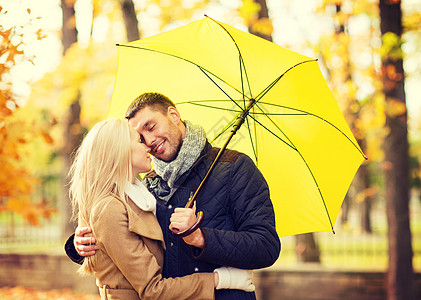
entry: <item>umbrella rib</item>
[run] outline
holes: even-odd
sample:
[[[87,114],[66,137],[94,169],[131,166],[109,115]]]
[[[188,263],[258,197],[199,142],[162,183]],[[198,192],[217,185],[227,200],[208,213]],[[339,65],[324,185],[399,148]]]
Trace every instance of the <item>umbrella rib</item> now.
[[[246,120],[249,136],[251,143],[254,156],[256,160],[256,165],[258,165],[258,159],[257,148],[256,150],[257,144],[257,142],[253,142],[253,137],[251,133],[250,126],[249,118],[246,118]],[[254,141],[258,140],[257,139],[257,133],[256,126],[254,126]],[[256,124],[255,122],[254,125]],[[255,146],[256,144],[256,147]]]
[[[276,106],[293,110],[309,115],[316,117],[327,123],[333,127],[345,136],[348,140],[362,155],[366,160],[367,158],[365,155],[357,145],[343,132],[340,129],[330,122],[321,117],[311,113],[301,110],[290,107],[273,104],[265,103],[267,104]],[[300,62],[286,70],[286,71],[277,78],[256,97],[256,102],[260,103],[259,100],[263,98],[269,91],[272,87],[274,87],[279,80],[288,72],[294,68],[302,64],[312,62],[317,62],[317,59],[311,59],[313,60],[308,60]],[[269,114],[265,113],[262,109],[262,114],[268,115]],[[273,115],[278,115],[276,114],[270,114]],[[281,115],[283,114],[278,114]]]
[[[281,138],[274,133],[261,123],[258,121],[252,116],[249,116],[258,123],[264,128],[286,144],[296,151],[301,158],[310,173],[317,188],[323,204],[332,230],[334,233],[334,230],[330,215],[324,198],[317,181],[310,167],[305,159],[301,153],[295,146],[293,143],[277,124],[267,115],[266,116],[278,129],[288,140],[291,144],[292,145],[290,145]],[[264,113],[262,109],[259,105],[256,106]]]
[[[228,130],[235,121],[236,121],[237,117],[236,115],[225,127],[221,129],[219,133],[212,139],[210,143],[212,144],[212,143]]]
[[[223,87],[221,87],[207,74],[203,68],[197,65],[200,70],[204,75],[220,89],[230,100],[234,100],[221,88]]]
[[[321,120],[334,128],[344,136],[357,150],[357,151],[361,153],[366,160],[367,158],[365,155],[360,149],[345,133],[332,123],[325,119],[319,116],[309,112],[295,108],[281,105],[263,102],[259,102],[258,104],[265,104],[275,106],[282,108],[285,108],[299,112],[300,113],[278,113],[280,114],[274,113],[269,113],[271,112],[266,113],[259,107],[262,112],[251,112],[249,116],[259,124],[263,126],[263,125],[259,123],[256,119],[251,116],[254,115],[267,115],[265,116],[274,115],[278,115],[290,116],[295,115],[312,116],[317,118]],[[221,110],[226,111],[231,111],[237,113],[241,113],[238,111],[233,109],[217,107],[217,106],[206,105],[201,103],[195,102],[185,101],[187,102],[181,102],[177,104],[191,103],[190,104],[209,108]],[[219,100],[221,101],[228,101],[226,100]],[[218,100],[212,100],[217,102]],[[204,100],[207,101],[211,101],[211,100]],[[277,135],[272,132],[275,136]],[[279,136],[278,138],[282,140]]]
[[[191,101],[182,101],[184,102],[179,102],[178,105],[183,104],[188,104],[195,105],[208,108],[216,109],[220,110],[227,111],[235,112],[236,114],[232,120],[222,129],[220,131],[211,141],[211,143],[214,141],[227,131],[235,121],[238,117],[238,115],[243,111],[237,111],[233,109],[223,108],[215,106],[208,105]],[[226,100],[211,100],[214,101],[228,101]],[[207,101],[212,101],[210,100],[204,100]]]
[[[292,149],[298,152],[298,149],[294,146],[290,144],[279,136],[272,131],[264,125],[251,115],[249,115],[250,117],[251,118],[257,123],[273,135],[288,146]],[[283,133],[281,129],[279,127],[278,129]],[[269,120],[273,121],[269,118]],[[285,133],[284,136],[286,136]]]
[[[293,66],[292,66],[283,73],[270,84],[256,97],[256,99],[258,102],[260,98],[261,100],[269,90],[288,72],[294,68],[302,64],[312,62],[317,62],[317,59],[310,59],[312,60],[308,60],[300,62]]]
[[[205,75],[206,76],[228,97],[231,101],[232,102],[236,105],[242,110],[244,109],[234,101],[220,86],[208,75],[202,67],[198,66],[199,68]],[[242,94],[243,96],[243,101],[245,96],[246,97],[243,90]],[[234,88],[233,89],[240,93],[240,91],[239,91]]]
[[[188,104],[200,106],[208,108],[220,110],[233,112],[237,114],[236,115],[225,128],[224,128],[212,139],[212,143],[214,141],[220,136],[228,130],[228,129],[234,122],[242,112],[243,110],[236,102],[232,100],[231,102],[232,102],[239,107],[240,111],[234,110],[236,109],[224,108],[203,104],[197,102],[212,101],[222,101],[224,102],[228,100],[199,100],[197,101],[187,101],[179,102],[178,105],[183,104]],[[253,152],[257,162],[257,155],[253,144],[252,142]],[[250,139],[253,140],[251,136],[250,135]],[[246,117],[246,121],[248,122],[248,120]]]
[[[227,111],[235,112],[237,115],[222,129],[220,131],[211,141],[211,143],[214,141],[227,131],[235,121],[238,117],[238,115],[242,112],[242,108],[240,106],[241,111],[233,110],[235,109],[224,108],[203,104],[197,102],[210,101],[219,101],[217,100],[204,100],[200,101],[185,101],[178,103],[178,105],[183,104],[187,104],[195,105],[203,107]],[[251,143],[252,145],[253,153],[257,163],[258,159],[257,155],[257,151],[253,142]],[[253,139],[251,135],[250,126],[248,118],[246,118],[246,119],[250,140],[253,141]],[[257,139],[256,136],[256,130],[254,130],[255,134],[255,140]],[[239,106],[235,101],[231,101],[233,102],[238,106]],[[221,101],[228,101],[226,100],[218,100]],[[284,142],[287,144],[285,141]]]
[[[241,55],[240,53],[239,60],[240,75],[241,87],[243,99],[243,104],[244,108],[246,104],[245,101],[244,82],[243,77],[242,69],[243,71],[241,60]],[[237,48],[238,50],[238,47]]]
[[[241,52],[237,43],[231,34],[222,24],[215,20],[210,17],[206,16],[207,17],[211,20],[217,24],[226,32],[233,42],[237,50],[239,55],[240,65],[240,70],[242,87],[243,89],[243,74],[242,70],[244,69],[244,73],[248,87],[251,97],[252,99],[252,93],[250,84],[245,65]],[[243,91],[243,95],[245,96],[244,89]]]
[[[234,109],[218,107],[216,106],[208,105],[200,103],[197,102],[199,101],[184,101],[182,102],[178,102],[177,105],[186,104],[190,104],[203,107],[215,109],[219,110],[228,111],[234,112],[238,114],[242,112],[242,110],[240,106],[239,108],[241,111],[238,111]],[[226,100],[220,100],[221,101],[228,101]],[[205,100],[208,101],[212,101],[210,100]],[[214,101],[218,101],[218,100],[214,100]],[[233,102],[235,103],[234,100]],[[238,107],[238,104],[237,105]]]
[[[244,94],[243,93],[233,86],[215,74],[194,62],[179,56],[165,52],[147,48],[130,45],[124,44],[117,44],[117,46],[122,47],[130,48],[148,51],[159,53],[161,54],[170,56],[178,59],[183,60],[196,66],[209,78],[210,78],[208,74],[210,74],[224,83],[240,94]],[[214,80],[211,81],[216,84]]]
[[[291,107],[275,104],[263,102],[259,102],[259,104],[265,104],[293,110],[301,113],[296,114],[282,114],[270,113],[266,113],[259,107],[261,111],[261,113],[254,113],[257,114],[262,114],[267,116],[270,115],[305,115],[312,116],[321,120],[331,126],[339,132],[356,148],[358,152],[360,152],[362,156],[366,159],[368,158],[365,155],[357,145],[340,129],[335,125],[322,117],[321,117],[317,115],[303,110]]]

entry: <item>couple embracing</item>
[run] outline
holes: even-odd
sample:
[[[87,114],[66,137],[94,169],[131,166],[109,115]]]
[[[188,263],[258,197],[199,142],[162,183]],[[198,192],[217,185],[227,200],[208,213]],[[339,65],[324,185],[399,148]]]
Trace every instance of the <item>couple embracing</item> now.
[[[70,172],[71,178],[70,193],[78,228],[65,244],[66,253],[74,261],[81,264],[80,272],[94,274],[102,299],[256,299],[252,282],[252,269],[268,267],[276,261],[280,252],[280,241],[275,229],[274,213],[266,181],[251,159],[245,154],[226,149],[208,179],[197,200],[197,209],[205,212],[205,219],[201,227],[182,239],[174,236],[173,232],[185,230],[196,221],[195,209],[184,208],[191,194],[196,190],[216,156],[218,150],[210,145],[202,128],[183,119],[171,99],[159,93],[144,93],[134,100],[128,108],[125,120],[105,120],[95,125],[87,135],[78,150]],[[139,173],[148,173],[141,181],[137,178]],[[151,159],[155,168],[151,172]]]

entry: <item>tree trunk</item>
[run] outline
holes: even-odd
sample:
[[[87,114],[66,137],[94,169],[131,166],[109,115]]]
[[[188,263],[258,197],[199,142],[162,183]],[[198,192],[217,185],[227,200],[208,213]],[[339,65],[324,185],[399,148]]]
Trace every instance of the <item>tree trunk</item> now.
[[[347,224],[349,219],[350,204],[351,200],[348,192],[347,194],[346,194],[341,206],[341,217],[340,215],[341,224]]]
[[[296,236],[296,250],[297,262],[313,262],[320,263],[320,252],[318,247],[315,241],[313,233],[304,233],[306,234],[301,234]]]
[[[409,160],[407,130],[407,115],[404,88],[404,76],[402,56],[399,55],[401,48],[402,21],[401,2],[396,0],[380,0],[379,6],[380,10],[380,24],[382,36],[384,38],[386,34],[397,37],[396,42],[390,45],[390,39],[383,39],[383,43],[383,47],[392,46],[382,58],[382,75],[384,86],[384,92],[386,100],[386,126],[388,133],[385,138],[384,145],[385,156],[384,169],[385,178],[386,206],[388,225],[388,236],[389,264],[387,274],[387,300],[410,300],[415,299],[413,280],[412,251],[409,212]]]
[[[77,42],[77,33],[75,18],[75,12],[73,4],[71,1],[61,0],[62,12],[62,37],[63,53],[64,55],[73,43]]]
[[[373,199],[373,194],[370,188],[369,172],[368,168],[366,164],[362,164],[359,169],[356,175],[354,180],[357,194],[357,198],[359,198],[360,217],[361,227],[362,231],[368,233],[372,233],[371,218],[371,210]],[[365,139],[358,139],[357,141],[362,149],[366,148],[366,144]]]
[[[68,191],[68,187],[69,179],[67,175],[71,164],[72,163],[71,158],[73,152],[79,145],[82,139],[82,132],[80,122],[80,108],[79,95],[70,106],[64,119],[64,145],[61,153],[63,158],[63,176],[64,180],[63,185],[63,195],[60,210],[62,218],[62,232],[63,238],[66,238],[74,232],[75,228],[75,224],[71,220],[71,206]],[[75,26],[75,10],[72,2],[65,0],[61,0],[63,14],[62,35],[63,53],[64,55],[73,43],[77,42],[77,30]]]
[[[131,0],[120,0],[122,12],[126,30],[126,35],[128,42],[135,41],[133,40],[138,40],[140,37],[138,27],[138,22],[133,1]]]
[[[265,19],[269,19],[268,9],[267,7],[266,0],[254,0],[254,2],[260,5],[260,9],[258,15],[258,20]],[[272,41],[272,36],[270,35],[268,35],[258,31],[255,31],[253,28],[253,24],[249,24],[248,26],[249,32],[260,37],[265,39],[269,41]]]
[[[359,203],[361,223],[361,229],[365,232],[371,233],[371,221],[370,217],[371,209],[371,198],[367,196],[366,192],[369,188],[370,183],[369,180],[368,166],[363,163],[356,174],[353,181],[353,186],[355,190],[354,197],[346,197],[345,200],[349,203],[344,203],[344,207],[349,208],[344,212],[349,213],[349,209],[352,205],[352,200],[355,200],[356,196],[362,201]],[[355,123],[360,117],[360,105],[355,97],[347,96],[351,93],[347,93],[344,97],[347,109],[344,113],[346,119],[362,151],[364,152],[366,144],[366,142],[360,128],[357,127]],[[346,63],[344,67],[341,71],[343,74],[343,80],[340,81],[340,84],[346,84],[346,82],[353,82],[351,61],[350,54],[347,47],[344,54]],[[341,36],[348,33],[348,23],[345,18],[340,16],[336,19],[340,20],[335,27],[335,32],[340,41]],[[342,13],[342,6],[341,2],[337,2],[336,7],[336,14],[339,15]],[[343,216],[346,221],[348,216]]]

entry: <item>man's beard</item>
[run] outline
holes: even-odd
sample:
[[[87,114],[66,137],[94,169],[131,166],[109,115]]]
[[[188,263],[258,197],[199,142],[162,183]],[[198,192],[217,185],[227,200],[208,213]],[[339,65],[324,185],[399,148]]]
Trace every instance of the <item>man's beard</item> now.
[[[182,147],[183,141],[184,140],[180,139],[177,146],[176,145],[176,150],[171,153],[171,157],[168,159],[161,159],[166,162],[170,162],[176,159],[177,156],[180,151],[181,147]]]
[[[170,129],[168,137],[166,140],[167,144],[170,140],[173,141],[177,141],[177,145],[170,144],[169,147],[170,153],[169,151],[170,156],[169,158],[165,158],[155,157],[161,160],[166,162],[170,162],[174,160],[177,156],[182,146],[183,142],[182,135],[180,129],[176,126],[170,121],[169,120],[170,125]]]

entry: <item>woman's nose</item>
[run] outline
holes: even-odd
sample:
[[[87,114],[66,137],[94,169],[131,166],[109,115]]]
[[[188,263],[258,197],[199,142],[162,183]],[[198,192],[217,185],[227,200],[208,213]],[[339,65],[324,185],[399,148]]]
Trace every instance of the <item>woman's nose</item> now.
[[[144,143],[142,143],[143,146],[146,152],[149,153],[151,150],[151,148],[147,145]]]

